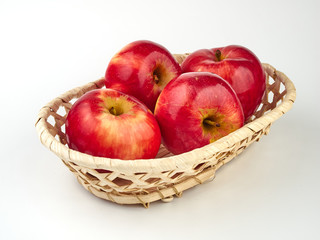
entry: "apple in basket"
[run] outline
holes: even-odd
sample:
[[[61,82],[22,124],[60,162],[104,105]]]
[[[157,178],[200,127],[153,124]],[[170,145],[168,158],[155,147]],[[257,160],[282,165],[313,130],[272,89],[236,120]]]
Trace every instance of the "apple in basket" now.
[[[194,72],[192,73],[184,73],[167,85],[159,96],[155,109],[155,116],[159,123],[163,141],[168,150],[175,154],[183,153],[209,144],[243,126],[244,122],[244,117],[241,104],[235,92],[232,88],[226,81],[216,74],[205,72]]]
[[[244,47],[235,45],[231,45],[225,47],[209,49],[204,49],[198,50],[189,55],[183,62],[181,66],[183,72],[211,72],[217,74],[230,83],[237,94],[243,108],[245,120],[249,120],[252,115],[261,103],[266,87],[266,79],[264,71],[260,62],[256,55],[248,49]]]
[[[105,87],[115,89],[127,94],[134,96],[144,103],[153,112],[158,96],[167,83],[178,76],[181,72],[180,66],[168,50],[159,44],[145,40],[139,40],[131,43],[127,45],[116,54],[109,62],[105,75]]]
[[[87,92],[76,101],[68,113],[66,120],[66,136],[68,145],[72,149],[95,156],[121,159],[125,160],[130,159],[146,159],[155,157],[159,149],[161,141],[161,136],[158,124],[154,116],[145,105],[135,98],[115,90],[109,89],[100,89]]]

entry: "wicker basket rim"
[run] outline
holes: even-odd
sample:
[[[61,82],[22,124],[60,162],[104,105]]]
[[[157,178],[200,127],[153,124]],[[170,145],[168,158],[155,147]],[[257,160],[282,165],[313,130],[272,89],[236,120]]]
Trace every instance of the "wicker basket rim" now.
[[[287,92],[282,102],[272,110],[260,117],[248,123],[241,128],[226,136],[212,143],[200,148],[178,155],[160,158],[150,159],[125,160],[100,157],[93,156],[70,149],[58,141],[50,132],[47,126],[46,120],[53,108],[58,108],[67,96],[70,100],[75,96],[75,92],[79,93],[79,91],[83,94],[85,90],[91,87],[100,88],[103,86],[103,78],[80,87],[75,88],[63,94],[51,101],[40,110],[36,123],[36,127],[38,135],[42,143],[60,158],[88,168],[103,169],[107,169],[120,172],[130,172],[134,173],[141,172],[164,172],[179,169],[183,170],[188,169],[204,159],[210,159],[214,154],[235,144],[251,134],[270,125],[288,111],[290,110],[296,98],[296,90],[294,85],[290,79],[283,73],[277,70],[269,64],[264,63],[263,66],[268,75],[274,78],[277,77],[285,86]]]

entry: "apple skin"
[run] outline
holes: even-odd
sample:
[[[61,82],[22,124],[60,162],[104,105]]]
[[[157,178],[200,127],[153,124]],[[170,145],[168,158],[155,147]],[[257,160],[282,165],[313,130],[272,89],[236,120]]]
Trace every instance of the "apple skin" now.
[[[145,40],[139,40],[131,43],[127,45],[116,54],[110,61],[105,74],[105,85],[107,88],[111,88],[133,96],[137,98],[142,101],[153,113],[156,101],[160,93],[167,83],[181,74],[181,68],[170,52],[162,46],[153,42]]]
[[[241,104],[236,94],[230,85],[218,75],[206,72],[183,73],[177,78],[169,83],[163,90],[158,99],[155,110],[155,116],[160,126],[163,143],[172,154],[180,154],[209,144],[243,126],[244,122],[244,117]]]
[[[74,104],[70,110],[66,119],[66,136],[68,145],[72,149],[95,156],[121,159],[126,160],[154,158],[157,154],[161,141],[161,133],[156,119],[147,107],[135,98],[124,94],[118,91],[110,89],[99,89],[88,92],[79,98]]]
[[[262,66],[256,55],[248,49],[242,46],[234,45],[224,47],[209,49],[201,49],[194,52],[187,57],[183,62],[181,66],[183,72],[211,72],[217,74],[230,83],[237,94],[243,108],[245,119],[245,121],[249,120],[252,115],[261,103],[266,87],[266,77]]]

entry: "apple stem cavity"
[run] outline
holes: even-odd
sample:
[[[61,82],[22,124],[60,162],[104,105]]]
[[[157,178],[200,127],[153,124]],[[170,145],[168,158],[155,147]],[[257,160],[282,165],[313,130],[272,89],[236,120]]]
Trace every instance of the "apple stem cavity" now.
[[[215,54],[217,61],[221,61],[222,60],[221,56],[221,52],[218,48],[215,53]]]
[[[158,85],[161,84],[162,78],[162,76],[164,72],[165,71],[164,66],[163,66],[160,64],[158,64],[153,71],[153,78],[154,82]]]
[[[161,81],[160,80],[157,74],[154,74],[153,77],[154,82],[157,84]]]
[[[115,108],[113,107],[112,106],[109,110],[109,112],[113,115],[117,116],[120,114],[117,114],[117,112]]]
[[[216,126],[214,127],[220,127],[220,124],[210,119],[204,119],[203,123],[207,126],[209,127],[213,126],[212,127]]]

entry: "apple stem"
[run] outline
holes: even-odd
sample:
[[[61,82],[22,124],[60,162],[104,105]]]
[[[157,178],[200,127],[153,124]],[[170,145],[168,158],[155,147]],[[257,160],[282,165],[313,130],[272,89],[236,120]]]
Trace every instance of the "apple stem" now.
[[[221,52],[218,48],[215,53],[215,55],[217,59],[217,61],[221,61]]]
[[[153,78],[155,83],[158,84],[160,80],[159,79],[157,75],[155,74],[154,73]]]
[[[116,116],[117,114],[116,109],[113,107],[111,107],[109,111],[110,113]]]
[[[206,124],[212,126],[220,127],[220,124],[213,121],[209,119],[205,119],[204,122]]]

